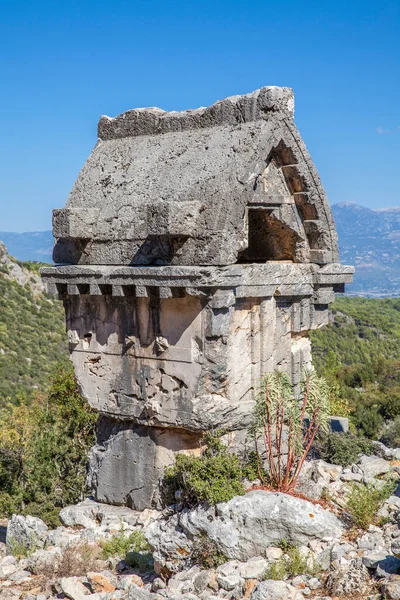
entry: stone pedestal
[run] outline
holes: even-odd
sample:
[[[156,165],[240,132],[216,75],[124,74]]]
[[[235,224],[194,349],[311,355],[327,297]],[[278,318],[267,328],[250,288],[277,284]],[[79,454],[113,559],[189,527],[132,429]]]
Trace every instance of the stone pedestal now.
[[[98,500],[142,508],[157,503],[158,481],[166,465],[171,463],[175,452],[198,449],[202,432],[215,428],[223,428],[228,431],[243,430],[250,424],[252,410],[262,375],[277,368],[287,371],[296,385],[299,381],[302,369],[311,363],[310,343],[306,333],[327,322],[327,304],[351,277],[352,269],[337,265],[321,266],[310,264],[269,263],[226,267],[86,267],[72,266],[44,269],[42,273],[50,290],[64,299],[71,355],[80,387],[91,406],[101,414],[98,444],[91,453],[91,479]]]

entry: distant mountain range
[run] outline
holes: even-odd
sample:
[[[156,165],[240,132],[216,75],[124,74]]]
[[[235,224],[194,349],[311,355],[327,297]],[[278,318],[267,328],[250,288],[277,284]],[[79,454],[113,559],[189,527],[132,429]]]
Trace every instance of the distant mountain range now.
[[[0,232],[0,239],[5,245],[9,254],[20,261],[35,261],[48,263],[52,263],[53,236],[51,231],[17,233],[11,232]]]
[[[343,202],[332,206],[338,232],[341,263],[355,265],[356,271],[353,285],[346,286],[346,292],[351,295],[361,295],[374,297],[400,296],[400,207],[386,209],[372,210],[353,203]],[[7,247],[9,254],[21,261],[27,261],[52,262],[53,237],[51,231],[19,233],[0,232],[0,239]]]
[[[400,207],[385,209],[372,210],[353,203],[346,202],[333,205],[332,208],[338,232],[341,263],[355,265],[356,271],[353,284],[346,287],[346,293],[353,295],[361,295],[375,297],[400,296]]]

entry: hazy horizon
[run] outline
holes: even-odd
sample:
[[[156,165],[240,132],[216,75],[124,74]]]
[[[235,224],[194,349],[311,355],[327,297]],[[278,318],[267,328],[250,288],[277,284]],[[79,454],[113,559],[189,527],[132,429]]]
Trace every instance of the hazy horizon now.
[[[312,0],[306,3],[290,0],[283,5],[257,0],[247,3],[236,0],[205,1],[200,5],[178,0],[128,3],[124,0],[87,0],[83,3],[18,0],[4,4],[0,26],[0,63],[2,75],[2,93],[0,97],[1,142],[0,147],[0,231],[41,231],[51,229],[51,209],[63,207],[79,172],[97,140],[96,125],[101,114],[114,116],[134,107],[158,106],[166,110],[179,110],[209,105],[227,96],[249,92],[266,85],[293,87],[295,98],[295,121],[316,166],[331,204],[349,200],[373,209],[400,205],[397,178],[400,143],[400,89],[400,3],[393,0],[322,3]]]

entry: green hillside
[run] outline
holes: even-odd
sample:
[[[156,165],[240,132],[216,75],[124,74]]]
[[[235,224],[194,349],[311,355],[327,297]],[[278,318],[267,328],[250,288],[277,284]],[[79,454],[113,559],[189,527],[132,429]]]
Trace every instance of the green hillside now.
[[[383,359],[390,360],[400,359],[400,299],[371,299],[356,297],[338,297],[332,307],[331,324],[326,328],[312,333],[313,351],[314,361],[319,369],[326,368],[327,355],[335,356],[339,365],[352,366],[379,361]]]
[[[370,437],[378,436],[385,421],[394,419],[400,415],[400,299],[370,299],[355,297],[338,297],[332,308],[330,326],[311,333],[314,363],[318,372],[326,377],[335,387],[338,396],[348,402],[352,420],[357,429]]]
[[[34,292],[29,283],[22,285],[15,280],[7,277],[8,270],[4,267],[0,273],[0,407],[8,400],[15,401],[18,396],[36,388],[42,389],[47,385],[48,376],[55,364],[61,360],[67,362],[67,347],[62,303],[37,291],[37,282]],[[27,273],[26,267],[22,268]]]

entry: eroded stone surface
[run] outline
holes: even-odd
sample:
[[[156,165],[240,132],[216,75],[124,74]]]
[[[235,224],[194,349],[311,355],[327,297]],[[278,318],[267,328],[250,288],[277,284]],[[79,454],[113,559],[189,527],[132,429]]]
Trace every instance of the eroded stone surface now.
[[[57,262],[88,264],[139,264],[218,265],[236,263],[240,252],[246,262],[273,259],[324,263],[337,261],[337,238],[332,216],[315,169],[293,121],[293,92],[287,88],[263,88],[250,94],[226,99],[204,110],[167,113],[158,109],[140,109],[127,112],[113,119],[102,117],[99,124],[99,141],[80,174],[64,209],[55,211],[53,226],[57,242],[54,255]],[[254,226],[254,234],[249,240],[248,225]]]
[[[296,545],[307,544],[312,541],[331,540],[339,538],[343,530],[343,526],[338,518],[330,512],[303,500],[285,494],[268,492],[257,490],[234,498],[228,502],[209,508],[201,506],[191,510],[186,510],[164,521],[160,520],[152,524],[145,533],[154,553],[155,558],[160,567],[172,572],[180,569],[190,554],[192,540],[204,533],[214,541],[221,553],[228,558],[245,561],[253,557],[264,556],[268,548],[284,539],[289,543]]]

